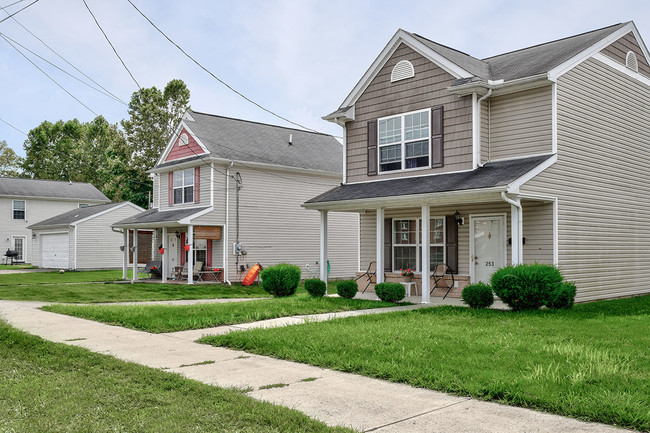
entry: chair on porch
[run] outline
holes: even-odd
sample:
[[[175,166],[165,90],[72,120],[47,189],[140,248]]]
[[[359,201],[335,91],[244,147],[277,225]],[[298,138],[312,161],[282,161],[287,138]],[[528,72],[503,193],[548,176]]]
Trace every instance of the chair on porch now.
[[[193,279],[194,281],[198,281],[199,274],[202,270],[203,266],[203,262],[198,261],[194,263],[193,275]],[[186,262],[179,274],[178,280],[187,280],[188,276],[188,263]]]
[[[432,288],[430,292],[431,295],[436,288],[447,289],[446,293],[443,297],[444,300],[455,285],[455,281],[454,274],[450,267],[444,263],[440,263],[436,265],[430,278],[433,279],[433,283]],[[452,278],[444,278],[449,275]]]
[[[149,279],[155,278],[156,279],[160,279],[162,276],[162,261],[151,260],[147,262],[145,268],[143,272],[145,274],[149,274]]]
[[[366,286],[362,292],[362,293],[366,293],[365,292],[369,286],[373,283],[373,279],[374,277],[375,279],[377,270],[376,269],[376,261],[371,261],[366,271],[361,275],[354,280],[356,281],[366,276],[367,282]]]

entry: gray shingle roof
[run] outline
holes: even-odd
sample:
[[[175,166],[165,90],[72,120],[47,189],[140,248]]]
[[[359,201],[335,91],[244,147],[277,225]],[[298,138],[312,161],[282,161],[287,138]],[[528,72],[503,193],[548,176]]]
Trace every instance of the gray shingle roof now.
[[[489,69],[489,65],[485,62],[460,51],[451,48],[441,44],[439,44],[415,33],[409,33],[415,38],[453,63],[476,76],[483,78],[488,79],[490,75]]]
[[[147,224],[164,223],[173,223],[209,208],[207,207],[203,207],[199,208],[188,208],[165,211],[160,211],[157,209],[151,209],[120,221],[113,224],[114,227],[119,227],[123,226]]]
[[[190,115],[195,121],[186,120],[187,125],[211,153],[215,157],[244,162],[262,163],[340,173],[342,169],[342,145],[333,137],[329,135],[304,131],[290,128],[271,125],[191,111]],[[293,144],[288,143],[291,134]],[[172,164],[160,164],[158,167]]]
[[[109,202],[110,200],[94,186],[88,183],[81,183],[73,182],[32,179],[0,177],[0,196],[25,197],[53,198],[66,199],[75,199],[85,201],[100,201]]]
[[[342,185],[335,188],[307,201],[306,203],[318,203],[337,202],[353,200],[392,197],[408,195],[467,190],[504,186],[524,175],[543,162],[552,157],[552,154],[532,157],[487,163],[484,167],[470,171],[418,177],[411,177],[364,183]]]
[[[56,226],[68,226],[75,222],[100,213],[106,210],[121,206],[124,202],[117,203],[111,203],[78,208],[58,215],[31,225],[27,228],[33,228]]]

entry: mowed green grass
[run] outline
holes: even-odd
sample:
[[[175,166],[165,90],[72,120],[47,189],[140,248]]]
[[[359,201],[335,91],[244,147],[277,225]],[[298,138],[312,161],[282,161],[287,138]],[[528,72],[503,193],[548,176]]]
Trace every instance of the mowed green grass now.
[[[15,270],[30,269],[34,269],[38,267],[28,264],[20,264],[10,265],[0,264],[0,271],[5,270]]]
[[[202,342],[364,375],[436,390],[540,410],[576,418],[650,431],[650,296],[582,304],[568,311],[545,311],[518,313],[491,310],[479,311],[458,307],[442,307],[359,317],[273,329],[258,329],[202,338]]]
[[[294,410],[251,399],[239,391],[221,389],[185,379],[178,375],[117,360],[109,356],[96,354],[80,348],[49,342],[14,329],[0,321],[0,427],[1,432],[152,432],[242,432],[246,433],[269,432],[349,432],[344,428],[330,428]]]
[[[218,304],[202,304],[182,306],[159,305],[121,306],[102,306],[52,305],[43,307],[43,310],[97,321],[139,330],[157,333],[170,332],[244,323],[289,316],[388,307],[396,304],[367,300],[336,298],[313,298],[305,294],[299,294],[291,297]]]
[[[0,275],[0,287],[3,286],[45,284],[75,283],[88,282],[100,282],[121,280],[123,275],[121,270],[100,270],[96,271],[67,271],[61,274],[57,271],[51,272],[38,272],[20,273],[4,274]],[[128,270],[128,278],[132,277],[132,271]]]

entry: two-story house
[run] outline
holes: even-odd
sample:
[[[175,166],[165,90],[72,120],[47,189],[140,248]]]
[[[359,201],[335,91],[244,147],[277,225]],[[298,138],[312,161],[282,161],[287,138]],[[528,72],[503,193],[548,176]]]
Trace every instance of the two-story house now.
[[[161,260],[163,282],[179,274],[173,271],[187,265],[191,269],[200,264],[202,268],[223,270],[221,277],[227,282],[241,281],[250,267],[259,262],[264,266],[285,262],[300,266],[304,277],[317,276],[319,265],[319,214],[305,211],[300,205],[306,200],[339,185],[342,179],[342,146],[333,136],[196,112],[188,110],[156,165],[150,171],[153,181],[153,204],[152,209],[112,225],[123,230],[154,230],[156,260]],[[328,238],[333,246],[323,262],[325,268],[329,260],[330,276],[336,278],[353,276],[358,268],[358,215],[340,213],[330,218],[331,231]],[[129,239],[125,237],[125,251],[137,249],[137,245],[129,245]],[[193,272],[188,272],[188,283],[193,283]]]
[[[419,275],[429,276],[436,263],[446,262],[457,275],[456,297],[468,282],[488,281],[494,270],[505,265],[537,262],[557,265],[567,279],[577,282],[579,301],[633,295],[650,291],[650,56],[633,22],[628,22],[484,59],[480,59],[399,29],[338,109],[324,118],[344,127],[344,184],[307,201],[303,207],[319,210],[326,226],[328,211],[343,211],[360,213],[360,272],[371,261],[377,262],[377,282],[396,277],[401,268],[414,268]],[[419,281],[423,303],[430,301],[431,279],[425,277]]]
[[[32,264],[32,232],[28,226],[59,214],[85,206],[108,203],[109,199],[91,184],[83,183],[17,178],[0,177],[0,208],[3,216],[0,225],[1,255],[8,249],[15,250],[18,254],[16,260]],[[55,241],[54,237],[46,237],[44,242]]]

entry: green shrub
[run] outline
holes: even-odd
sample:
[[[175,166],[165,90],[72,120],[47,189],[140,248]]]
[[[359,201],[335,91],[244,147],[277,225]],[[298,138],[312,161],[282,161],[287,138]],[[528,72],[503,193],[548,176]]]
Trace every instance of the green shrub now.
[[[557,309],[569,309],[573,306],[577,290],[575,283],[568,281],[564,281],[553,290],[550,295],[549,299],[546,305],[548,308]]]
[[[405,288],[402,284],[398,283],[380,283],[375,285],[375,292],[379,299],[385,302],[390,302],[394,303],[403,300],[405,297]]]
[[[304,285],[307,292],[313,297],[323,297],[326,293],[326,288],[327,286],[325,282],[319,279],[307,279]]]
[[[495,294],[513,310],[517,311],[522,310],[534,310],[546,305],[551,294],[563,280],[563,278],[559,270],[553,266],[540,264],[520,264],[520,265],[504,267],[496,271],[491,278],[491,284]]]
[[[470,308],[480,309],[490,307],[494,301],[494,294],[491,286],[482,282],[476,282],[478,283],[471,284],[465,287],[462,292],[461,296],[463,300]]]
[[[268,267],[261,272],[262,288],[270,294],[276,297],[292,296],[296,291],[300,282],[301,271],[298,266],[282,263],[277,265]]]
[[[338,295],[343,298],[350,299],[354,298],[358,290],[357,283],[355,280],[344,280],[338,282],[336,286]]]

